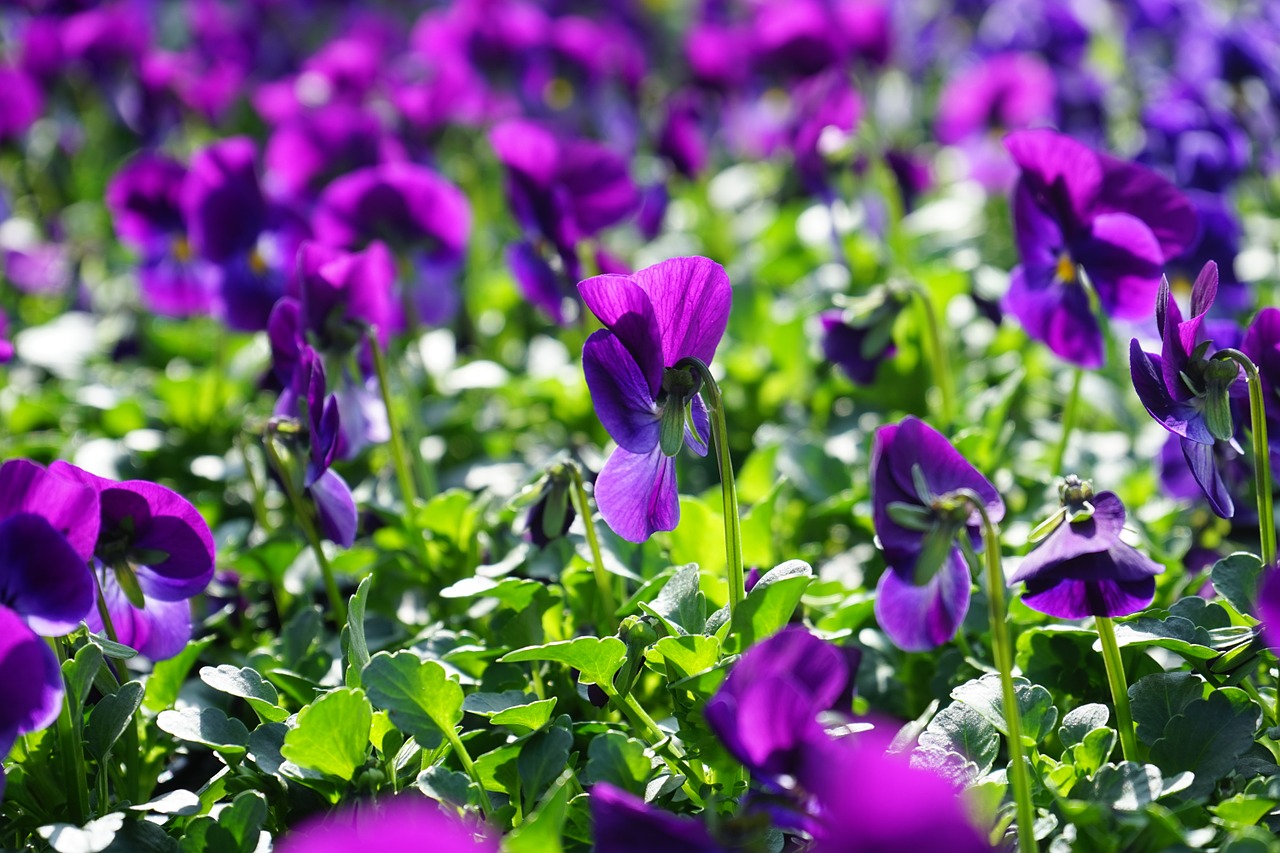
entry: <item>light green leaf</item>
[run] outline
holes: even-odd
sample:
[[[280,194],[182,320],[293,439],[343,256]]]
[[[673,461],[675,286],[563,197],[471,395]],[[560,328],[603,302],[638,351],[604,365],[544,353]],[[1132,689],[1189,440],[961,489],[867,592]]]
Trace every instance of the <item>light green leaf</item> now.
[[[348,632],[348,664],[346,682],[348,687],[361,687],[361,674],[370,657],[364,625],[365,612],[372,579],[371,575],[364,578],[360,583],[355,594],[349,599],[347,624]]]
[[[626,644],[615,636],[601,638],[583,637],[568,641],[560,641],[540,646],[531,646],[511,652],[500,658],[498,662],[554,661],[564,663],[579,670],[581,683],[611,684],[613,676],[624,665],[626,654]]]
[[[744,599],[733,614],[733,651],[740,652],[776,633],[788,623],[812,578],[812,569],[804,561],[793,560],[774,568],[764,576]]]
[[[295,726],[285,736],[281,756],[301,767],[343,780],[350,780],[358,768],[364,765],[368,749],[373,711],[363,690],[343,687],[330,691],[298,713]]]
[[[281,722],[289,717],[289,712],[278,706],[278,694],[275,687],[264,679],[257,671],[251,668],[239,668],[226,664],[215,667],[202,667],[198,674],[201,680],[215,690],[230,695],[245,699],[262,722]]]
[[[565,770],[550,787],[537,807],[519,827],[505,838],[503,848],[506,853],[563,853],[562,837],[573,774],[573,770]]]
[[[230,718],[218,708],[188,709],[162,711],[155,720],[160,729],[182,740],[206,746],[217,752],[231,763],[237,762],[245,754],[249,734],[247,728],[238,719]]]
[[[521,735],[542,729],[550,720],[557,701],[556,696],[543,700],[538,700],[528,704],[510,707],[495,714],[489,719],[492,724],[504,726]]]
[[[371,699],[377,707],[387,711],[398,728],[412,736],[426,749],[435,749],[446,732],[451,735],[463,716],[463,693],[460,684],[448,677],[442,665],[435,661],[427,661],[408,651],[400,651],[393,655],[383,651],[374,655],[364,669],[362,679]]]
[[[193,665],[205,648],[213,641],[213,637],[207,637],[187,643],[184,649],[175,657],[156,663],[150,675],[146,680],[146,691],[142,705],[148,710],[156,713],[172,707],[178,696],[182,685]]]

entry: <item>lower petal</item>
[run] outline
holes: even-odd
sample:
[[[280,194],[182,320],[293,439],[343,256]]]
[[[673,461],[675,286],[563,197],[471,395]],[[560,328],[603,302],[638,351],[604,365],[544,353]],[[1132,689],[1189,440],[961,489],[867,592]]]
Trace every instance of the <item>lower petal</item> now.
[[[1099,580],[1086,580],[1074,578],[1042,578],[1028,581],[1022,600],[1028,607],[1059,619],[1082,619],[1090,616],[1116,618],[1135,613],[1150,605],[1154,597],[1155,581],[1152,577],[1133,581]]]
[[[60,711],[63,694],[63,680],[57,660],[49,646],[27,626],[19,615],[6,607],[0,605],[0,683],[5,684],[5,701],[0,703],[0,756],[6,755],[16,736],[40,730],[52,724]]]
[[[350,489],[341,476],[332,470],[325,470],[308,490],[316,506],[321,534],[326,538],[343,547],[350,547],[353,543],[356,533],[358,517],[356,506]]]
[[[925,651],[944,644],[954,636],[968,609],[970,597],[970,579],[968,567],[958,551],[953,551],[950,558],[928,583],[918,586],[901,577],[891,567],[881,576],[877,589],[875,612],[879,624],[895,645],[906,651]]]
[[[1215,455],[1215,445],[1198,443],[1182,438],[1181,443],[1184,456],[1195,479],[1202,489],[1214,512],[1222,518],[1231,518],[1234,514],[1234,503],[1217,467]]]
[[[94,589],[91,575],[85,564],[61,535],[43,517],[23,512],[0,522],[0,606],[10,608],[24,618],[31,629],[44,636],[61,636],[74,630],[93,606]]]
[[[1004,307],[1016,316],[1030,337],[1042,341],[1058,356],[1081,367],[1098,368],[1104,363],[1104,344],[1102,334],[1082,285],[1061,283],[1052,280],[1052,274],[1038,268],[1019,266],[1012,272],[1009,291],[1004,300]],[[1051,284],[1036,283],[1047,276]]]
[[[99,569],[97,576],[102,586],[103,597],[117,641],[136,650],[142,655],[154,661],[164,660],[175,656],[184,649],[192,634],[191,606],[189,600],[173,601],[161,601],[150,598],[145,599],[143,608],[136,607],[128,601],[111,571]],[[92,632],[101,633],[106,629],[100,614],[95,607],[84,620]]]
[[[633,453],[622,448],[616,448],[597,478],[595,490],[597,504],[604,520],[614,532],[624,539],[634,542],[645,542],[654,532],[674,530],[680,519],[674,459],[663,454],[658,445],[647,453]]]

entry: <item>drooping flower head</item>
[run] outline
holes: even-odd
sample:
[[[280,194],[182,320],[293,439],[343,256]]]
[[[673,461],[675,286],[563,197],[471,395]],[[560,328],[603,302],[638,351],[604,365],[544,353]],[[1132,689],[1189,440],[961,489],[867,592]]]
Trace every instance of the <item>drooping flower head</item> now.
[[[85,562],[91,557],[98,526],[97,495],[90,489],[26,460],[11,460],[0,466],[0,677],[5,685],[5,700],[0,703],[0,759],[8,754],[18,736],[45,728],[55,720],[62,705],[63,679],[57,658],[42,636],[59,636],[74,630],[94,606],[94,584]],[[4,777],[0,769],[0,795],[3,791]]]
[[[1010,585],[1026,582],[1022,601],[1033,609],[1061,619],[1082,619],[1092,615],[1114,618],[1132,614],[1148,606],[1154,598],[1156,575],[1163,572],[1164,568],[1119,538],[1126,518],[1124,505],[1113,492],[1093,493],[1091,484],[1074,476],[1067,477],[1060,490],[1063,507],[1054,517],[1055,525],[1038,547],[1026,557],[1009,581]]]
[[[496,853],[498,848],[493,839],[484,836],[481,828],[468,825],[445,814],[437,803],[421,797],[405,795],[370,808],[349,809],[345,813],[309,819],[285,835],[279,843],[280,853],[338,853],[375,847],[394,851],[403,850],[428,849],[436,853]]]
[[[1181,253],[1194,241],[1198,229],[1191,204],[1173,185],[1149,169],[1102,154],[1050,129],[1012,132],[1004,141],[1021,173],[1013,197],[1015,235],[1021,262],[1012,272],[1004,307],[1016,316],[1030,336],[1046,343],[1055,354],[1082,367],[1098,368],[1103,362],[1103,336],[1081,273],[1082,269],[1103,311],[1110,318],[1134,320],[1149,316],[1159,287],[1163,261]]]
[[[973,493],[994,523],[1003,518],[1004,505],[996,489],[940,433],[912,416],[898,424],[882,426],[876,432],[873,445],[871,493],[874,523],[888,566],[878,584],[874,611],[882,628],[895,644],[907,651],[927,650],[947,642],[955,633],[968,609],[970,594],[969,568],[956,539],[966,535],[977,541],[980,534],[980,514],[961,496],[962,490]]]
[[[1205,337],[1205,318],[1216,296],[1218,282],[1217,265],[1210,261],[1201,271],[1192,290],[1191,319],[1184,321],[1166,279],[1162,282],[1157,302],[1157,322],[1163,341],[1161,355],[1145,353],[1136,337],[1130,347],[1131,375],[1135,390],[1150,415],[1167,430],[1179,437],[1188,464],[1215,512],[1226,519],[1234,515],[1234,503],[1215,462],[1214,448],[1217,442],[1226,442],[1239,450],[1235,438],[1236,428],[1231,410],[1230,386],[1237,381],[1239,370],[1234,362],[1211,358],[1212,341]]]
[[[710,364],[727,325],[731,298],[730,282],[722,267],[706,258],[691,257],[667,260],[629,276],[602,275],[581,282],[578,287],[585,304],[606,327],[589,336],[583,349],[583,368],[598,417],[617,445],[596,481],[596,498],[602,517],[618,535],[630,541],[645,541],[657,530],[673,530],[680,519],[674,457],[684,445],[699,455],[705,455],[710,434],[708,413],[692,373],[676,366],[688,357]]]
[[[790,626],[746,651],[703,711],[711,728],[732,754],[754,774],[772,782],[797,773],[804,760],[804,748],[827,741],[817,715],[828,710],[850,711],[853,679],[860,657],[860,649],[837,647],[798,626]]]
[[[170,489],[147,481],[117,481],[101,478],[65,462],[54,462],[50,470],[96,491],[99,500],[101,524],[93,550],[92,566],[103,594],[117,640],[156,661],[174,656],[185,647],[192,630],[189,599],[204,591],[215,571],[213,539],[207,523],[191,503]],[[88,626],[96,632],[107,628],[96,608],[87,615]]]

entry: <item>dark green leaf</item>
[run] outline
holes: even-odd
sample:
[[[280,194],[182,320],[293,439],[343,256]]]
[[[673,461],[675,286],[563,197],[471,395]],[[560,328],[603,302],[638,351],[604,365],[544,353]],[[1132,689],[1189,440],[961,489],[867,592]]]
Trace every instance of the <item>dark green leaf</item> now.
[[[556,726],[533,735],[523,742],[517,762],[517,768],[521,780],[522,798],[531,803],[541,796],[543,790],[563,772],[569,761],[569,753],[573,743],[573,736],[568,730]]]
[[[1024,744],[1032,747],[1051,732],[1057,720],[1057,710],[1053,703],[1052,695],[1043,686],[1033,685],[1024,678],[1014,677],[1015,691],[1020,711]],[[1000,679],[996,674],[989,674],[954,688],[951,692],[952,698],[971,706],[1002,734],[1008,735]]]
[[[919,748],[945,754],[955,754],[977,767],[975,778],[989,772],[992,768],[999,752],[1000,742],[997,730],[986,718],[970,705],[956,701],[947,706],[930,721],[918,739]]]
[[[1185,672],[1149,674],[1130,686],[1128,692],[1130,698],[1132,715],[1136,723],[1136,733],[1139,740],[1148,745],[1152,745],[1162,736],[1169,721],[1183,710],[1189,703],[1206,695],[1207,686],[1203,680],[1194,674]]]
[[[645,745],[640,741],[617,732],[605,732],[595,737],[589,745],[586,778],[590,783],[607,782],[639,796],[643,795],[646,783],[652,774],[652,763],[646,752]]]
[[[239,719],[230,718],[218,708],[185,708],[181,710],[172,710],[161,712],[155,721],[160,729],[182,740],[206,746],[216,751],[232,764],[245,754],[249,732]]]
[[[125,731],[141,703],[144,691],[143,685],[137,681],[130,681],[120,686],[116,693],[102,697],[93,708],[85,733],[88,746],[93,755],[101,760]]]
[[[1257,594],[1264,566],[1258,556],[1245,552],[1236,552],[1220,560],[1212,567],[1210,575],[1215,592],[1226,600],[1241,614],[1257,617]]]
[[[683,633],[700,633],[704,630],[706,621],[706,610],[705,597],[700,589],[700,572],[697,564],[692,563],[680,567],[650,604],[653,612],[666,621],[673,623],[681,629]]]
[[[1167,774],[1190,770],[1196,778],[1188,790],[1188,797],[1202,797],[1211,793],[1216,782],[1235,767],[1237,759],[1252,746],[1254,735],[1262,721],[1262,710],[1244,691],[1237,688],[1222,688],[1211,693],[1207,699],[1196,699],[1186,704],[1182,711],[1168,721],[1162,737],[1153,744],[1150,751],[1150,759]]]

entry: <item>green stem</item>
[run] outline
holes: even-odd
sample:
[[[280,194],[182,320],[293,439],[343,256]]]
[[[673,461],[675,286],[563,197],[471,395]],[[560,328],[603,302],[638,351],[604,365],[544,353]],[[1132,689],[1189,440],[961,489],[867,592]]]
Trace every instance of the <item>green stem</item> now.
[[[493,811],[493,807],[487,791],[465,746],[455,730],[451,727],[446,727],[444,731],[445,737],[463,765],[465,770],[469,776],[476,784],[479,790],[481,802],[481,808],[486,820],[491,819]]]
[[[939,322],[931,294],[921,285],[916,283],[911,289],[919,300],[926,327],[927,343],[934,381],[939,391],[939,417],[943,425],[952,424],[955,411],[955,396],[954,383],[946,351],[942,339]]]
[[[1109,617],[1097,616],[1095,621],[1102,647],[1102,651],[1109,684],[1116,713],[1117,723],[1124,760],[1139,762],[1134,724],[1132,717],[1122,659],[1115,635],[1113,622]]]
[[[75,826],[82,826],[88,822],[90,815],[88,781],[83,752],[83,742],[80,730],[80,721],[72,720],[72,698],[64,677],[64,696],[63,707],[56,722],[56,731],[61,753],[68,796],[69,817]],[[60,670],[67,659],[61,639],[48,637],[48,642],[56,654]]]
[[[1265,568],[1275,568],[1277,556],[1276,531],[1272,498],[1272,487],[1265,406],[1263,392],[1257,367],[1247,355],[1235,349],[1222,349],[1214,355],[1214,359],[1229,359],[1234,361],[1245,371],[1249,392],[1253,450],[1255,458],[1255,475],[1261,543],[1261,557]]]
[[[1007,623],[1005,596],[1006,583],[1002,565],[999,527],[991,519],[981,498],[973,490],[963,489],[956,493],[964,497],[981,517],[988,587],[992,649],[1001,682],[1003,710],[1007,725],[1011,763],[1009,773],[1016,808],[1018,845],[1021,853],[1035,853],[1037,846],[1034,833],[1035,813],[1021,729],[1020,711],[1012,676],[1013,664],[1013,647]]]
[[[311,509],[297,489],[290,470],[283,463],[274,445],[275,437],[269,432],[265,437],[264,446],[271,463],[277,470],[287,496],[294,510],[294,515],[306,538],[313,552],[322,575],[330,605],[334,612],[335,621],[339,629],[347,623],[347,617],[345,601],[341,595],[331,566],[325,554],[311,515]]]
[[[576,510],[583,520],[586,538],[592,554],[593,571],[604,615],[603,621],[600,626],[602,636],[615,630],[616,606],[611,577],[605,568],[594,521],[580,470],[576,464],[571,462],[566,464],[573,482],[572,495]]]
[[[745,575],[742,552],[739,507],[727,433],[727,425],[722,397],[718,387],[706,364],[697,358],[687,358],[678,363],[677,367],[693,368],[701,381],[701,392],[710,414],[712,435],[721,482],[724,520],[725,547],[728,572],[730,621],[732,625],[732,615],[745,597]]]
[[[683,776],[685,781],[682,787],[689,799],[699,808],[705,807],[705,801],[693,786],[692,780],[696,779],[705,785],[705,780],[702,775],[695,772],[685,759],[685,753],[674,740],[662,730],[630,693],[626,697],[621,696],[613,685],[601,683],[600,686],[610,700],[628,720],[634,728],[640,731],[653,749],[660,754],[673,773]]]
[[[105,598],[103,587],[97,572],[91,570],[91,574],[94,578],[96,591],[96,602],[98,611],[108,637],[113,642],[118,642],[117,634]],[[102,571],[110,571],[105,566]]]
[[[390,436],[390,445],[399,486],[406,509],[406,515],[411,517],[414,513],[418,497],[410,467],[391,393],[385,356],[378,341],[375,329],[367,335],[382,399],[386,412]]]
[[[1078,414],[1080,388],[1084,371],[1077,366],[1073,372],[1073,378],[1071,388],[1064,406],[1062,417],[1062,434],[1051,461],[1050,473],[1056,475],[1062,475],[1065,457]]]

